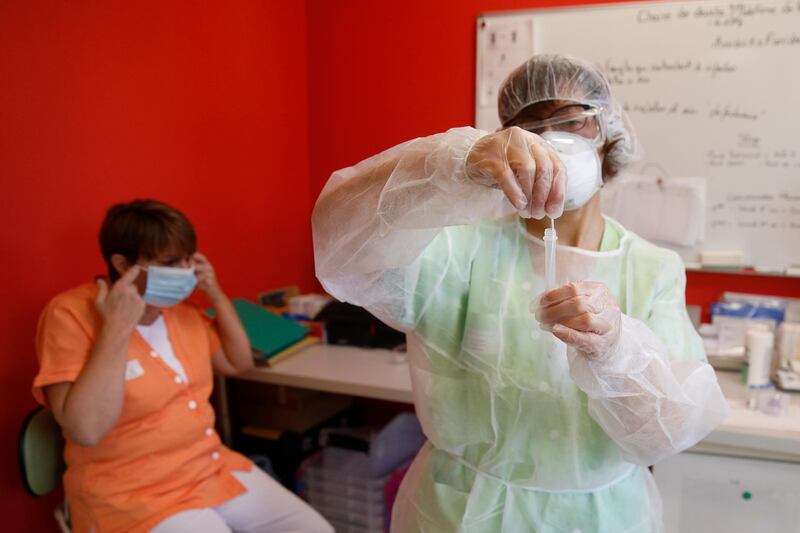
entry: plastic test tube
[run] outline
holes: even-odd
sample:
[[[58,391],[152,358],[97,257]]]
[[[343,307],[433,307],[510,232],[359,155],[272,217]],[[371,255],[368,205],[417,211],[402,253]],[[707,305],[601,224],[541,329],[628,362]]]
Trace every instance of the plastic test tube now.
[[[551,218],[551,227],[546,229],[544,233],[545,257],[545,267],[546,289],[550,290],[556,287],[555,258],[557,236],[553,218]]]

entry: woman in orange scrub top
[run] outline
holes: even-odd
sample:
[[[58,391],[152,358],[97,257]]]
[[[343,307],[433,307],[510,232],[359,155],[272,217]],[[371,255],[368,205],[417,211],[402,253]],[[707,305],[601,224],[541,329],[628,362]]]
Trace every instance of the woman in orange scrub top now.
[[[32,388],[37,400],[51,408],[66,437],[64,484],[75,532],[239,532],[290,531],[329,532],[333,529],[317,513],[242,456],[224,447],[214,429],[214,412],[208,400],[212,389],[212,372],[232,376],[252,367],[251,351],[246,334],[230,302],[218,283],[211,263],[196,250],[195,231],[186,217],[175,209],[157,201],[143,200],[111,207],[100,229],[100,245],[111,279],[87,283],[54,297],[41,315],[35,343],[41,368]],[[210,322],[198,307],[184,300],[196,286],[206,293],[217,316]]]

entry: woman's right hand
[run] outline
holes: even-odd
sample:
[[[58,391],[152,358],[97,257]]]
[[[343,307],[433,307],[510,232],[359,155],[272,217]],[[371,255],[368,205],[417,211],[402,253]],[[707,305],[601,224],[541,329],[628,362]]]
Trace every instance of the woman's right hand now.
[[[146,307],[146,303],[138,292],[135,282],[141,270],[138,265],[134,265],[123,274],[113,285],[110,290],[106,281],[102,279],[97,279],[98,289],[96,300],[96,307],[104,323],[104,326],[118,328],[122,331],[132,331],[143,315]]]
[[[540,136],[517,127],[511,127],[482,137],[472,147],[467,155],[466,168],[466,177],[479,184],[501,188],[513,206],[523,214],[540,220],[546,215],[554,218],[560,217],[563,211],[566,174],[563,164],[556,153]]]

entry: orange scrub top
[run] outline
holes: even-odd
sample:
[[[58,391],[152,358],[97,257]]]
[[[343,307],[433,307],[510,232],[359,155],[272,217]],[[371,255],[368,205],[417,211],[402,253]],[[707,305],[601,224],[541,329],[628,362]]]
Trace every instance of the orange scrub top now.
[[[184,367],[188,380],[187,384],[156,354],[136,330],[132,335],[128,349],[122,412],[114,427],[95,447],[84,447],[66,438],[64,487],[71,509],[73,532],[146,532],[167,517],[183,510],[213,507],[245,492],[245,488],[231,475],[231,471],[246,471],[253,467],[251,461],[223,446],[214,428],[214,412],[209,402],[212,386],[212,354],[222,346],[215,329],[197,306],[184,302],[162,311],[174,352]],[[42,387],[59,382],[75,382],[87,361],[101,327],[101,319],[95,308],[96,284],[88,283],[58,295],[47,305],[39,320],[36,342],[40,371],[34,380],[33,393],[38,402],[46,405]]]

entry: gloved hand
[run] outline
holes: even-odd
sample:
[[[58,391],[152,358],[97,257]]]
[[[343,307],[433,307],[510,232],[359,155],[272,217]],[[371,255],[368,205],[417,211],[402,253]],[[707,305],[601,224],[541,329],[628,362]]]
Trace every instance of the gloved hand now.
[[[563,164],[554,150],[539,136],[517,127],[511,127],[482,137],[471,147],[466,159],[466,175],[468,179],[483,185],[501,188],[510,201],[523,217],[541,219],[546,214],[553,218],[559,217],[563,212],[566,172]]]
[[[621,322],[621,312],[617,302],[603,283],[583,281],[566,284],[544,293],[539,300],[532,303],[531,308],[540,324],[541,328],[551,332],[559,339],[577,349],[579,353],[591,359],[601,359],[609,353],[619,339]]]

